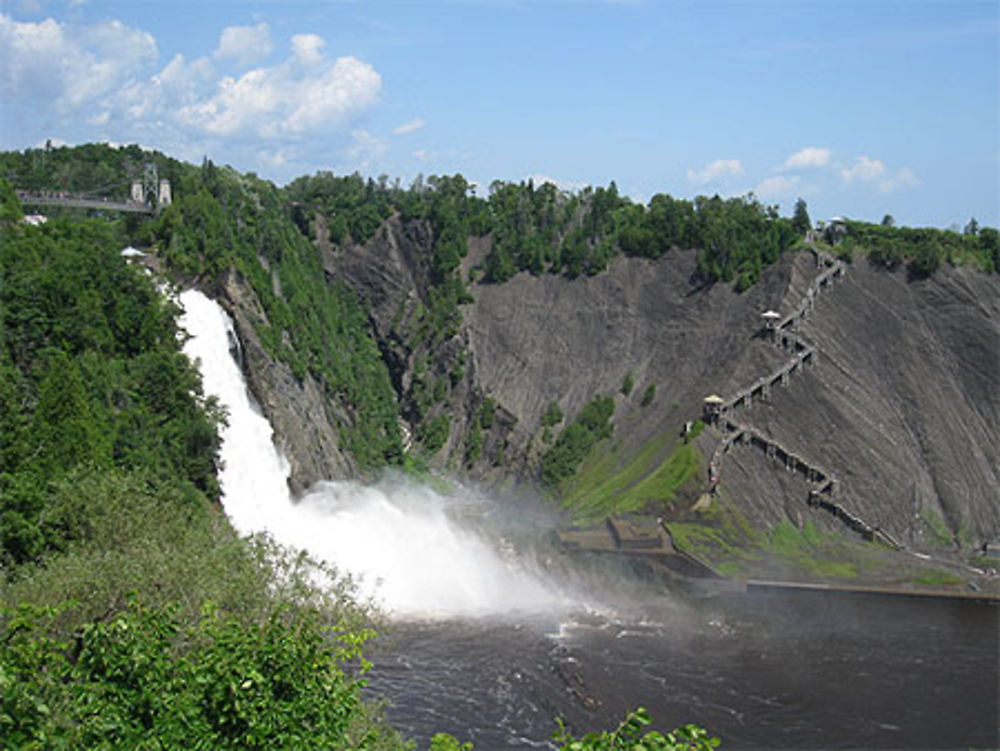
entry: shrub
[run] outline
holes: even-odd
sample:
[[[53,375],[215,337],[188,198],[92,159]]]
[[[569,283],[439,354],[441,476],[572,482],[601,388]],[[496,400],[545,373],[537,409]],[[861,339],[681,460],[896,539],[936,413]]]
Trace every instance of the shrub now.
[[[650,383],[644,393],[641,402],[641,406],[644,407],[649,406],[655,398],[656,388],[656,383]]]
[[[624,379],[620,390],[622,395],[627,397],[633,389],[634,385],[634,376],[631,370],[626,375]]]
[[[613,430],[609,421],[614,411],[614,400],[608,396],[598,396],[586,404],[577,419],[563,430],[551,448],[546,451],[542,458],[541,467],[542,479],[545,484],[553,486],[573,475],[580,463],[598,441],[611,436]]]
[[[543,427],[552,427],[563,421],[563,414],[557,402],[553,401],[548,406],[542,417],[541,423]]]

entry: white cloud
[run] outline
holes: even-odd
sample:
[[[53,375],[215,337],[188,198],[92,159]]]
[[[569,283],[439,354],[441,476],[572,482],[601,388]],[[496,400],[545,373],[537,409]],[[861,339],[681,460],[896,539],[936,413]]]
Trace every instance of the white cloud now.
[[[844,181],[850,183],[855,181],[868,182],[878,179],[885,174],[885,165],[880,159],[871,159],[866,156],[860,156],[855,159],[855,164],[849,168],[845,168],[841,169],[841,176]]]
[[[259,163],[272,167],[277,168],[283,167],[296,157],[293,149],[282,149],[272,150],[262,149],[257,152],[257,159]]]
[[[428,160],[429,156],[429,152],[425,149],[417,149],[412,152],[413,156],[418,160],[423,162]]]
[[[866,183],[874,183],[881,192],[892,192],[898,189],[913,186],[921,183],[912,169],[905,167],[894,171],[887,169],[883,161],[878,159],[872,159],[866,156],[859,156],[851,167],[841,169],[841,176],[845,183],[851,184],[855,182]]]
[[[313,34],[302,34],[300,35],[294,35],[291,39],[291,44],[294,58],[300,62],[307,65],[314,65],[323,61],[323,49],[326,43],[320,36]]]
[[[218,45],[212,56],[218,60],[229,60],[240,66],[247,66],[265,59],[272,53],[272,47],[269,29],[267,23],[260,23],[255,26],[234,26],[226,27],[221,33]]]
[[[346,154],[353,168],[363,171],[369,171],[387,152],[388,146],[384,140],[363,129],[358,129],[351,132],[354,143],[347,149]]]
[[[796,189],[801,179],[797,176],[790,176],[779,175],[766,178],[755,187],[753,192],[759,197],[763,199],[769,199],[789,196]]]
[[[784,169],[796,169],[826,166],[829,163],[831,152],[828,148],[822,147],[805,147],[791,155],[786,159],[783,165]]]
[[[332,127],[370,107],[377,101],[381,88],[381,78],[371,65],[352,57],[344,57],[315,70],[303,71],[288,62],[274,67],[251,70],[237,79],[227,76],[219,81],[214,95],[181,109],[178,114],[182,121],[211,135],[224,136],[247,133],[267,138],[282,134],[300,134]]]
[[[402,135],[415,132],[423,128],[426,124],[424,120],[418,117],[408,122],[402,124],[393,129],[393,133],[397,135]]]
[[[737,176],[743,174],[743,167],[739,159],[719,159],[710,163],[700,170],[688,169],[687,176],[691,181],[697,184],[702,185],[712,182],[726,176]]]
[[[139,70],[157,58],[156,42],[150,34],[127,26],[116,20],[83,27],[68,26],[51,18],[38,22],[19,22],[4,14],[0,14],[0,79],[0,93],[13,99],[27,100],[41,106],[55,105],[58,111],[65,112],[87,105],[113,92]]]
[[[179,54],[160,61],[156,40],[148,33],[116,21],[89,23],[50,19],[23,23],[0,11],[0,123],[10,128],[15,123],[44,123],[47,131],[59,129],[74,142],[101,140],[111,137],[128,142],[145,141],[184,159],[199,159],[206,153],[230,160],[240,153],[248,163],[283,171],[299,165],[297,146],[310,137],[313,152],[324,142],[328,160],[350,152],[354,160],[368,164],[385,154],[385,142],[363,131],[351,132],[354,120],[379,102],[383,80],[372,65],[362,60],[328,54],[325,41],[314,33],[291,36],[283,57],[262,65],[258,59],[273,52],[268,25],[231,26],[223,30],[214,49],[190,56]]]
[[[920,180],[910,168],[903,168],[896,172],[879,181],[879,190],[883,192],[891,192],[901,188],[910,187],[920,184]]]

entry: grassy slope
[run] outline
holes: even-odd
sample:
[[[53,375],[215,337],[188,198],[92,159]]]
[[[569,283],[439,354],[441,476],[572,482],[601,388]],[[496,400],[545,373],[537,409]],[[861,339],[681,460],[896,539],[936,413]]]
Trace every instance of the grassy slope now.
[[[663,433],[650,440],[633,456],[623,460],[618,453],[620,444],[609,439],[600,443],[592,450],[576,475],[565,482],[560,488],[564,504],[580,522],[590,522],[614,515],[638,511],[650,506],[659,510],[667,508],[670,501],[675,499],[678,490],[701,474],[701,458],[693,445],[681,442],[669,434]]]

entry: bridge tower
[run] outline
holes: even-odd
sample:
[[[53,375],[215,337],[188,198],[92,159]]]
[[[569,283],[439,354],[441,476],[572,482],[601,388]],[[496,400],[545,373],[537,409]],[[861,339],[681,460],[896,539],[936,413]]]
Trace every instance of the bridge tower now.
[[[148,162],[144,164],[143,181],[143,202],[155,207],[158,203],[159,189],[159,185],[157,165],[153,162]]]
[[[162,208],[170,205],[172,201],[170,181],[164,177],[159,180],[158,199],[158,207]]]
[[[167,178],[159,179],[157,165],[153,162],[146,162],[143,168],[143,175],[141,180],[137,178],[132,180],[130,190],[130,201],[137,204],[141,204],[154,209],[160,209],[172,203],[171,183]]]

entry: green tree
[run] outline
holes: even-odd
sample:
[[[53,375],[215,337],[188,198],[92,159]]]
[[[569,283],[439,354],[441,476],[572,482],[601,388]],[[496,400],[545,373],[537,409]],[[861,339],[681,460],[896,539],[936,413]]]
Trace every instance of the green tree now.
[[[23,212],[21,204],[16,193],[11,185],[7,180],[0,178],[0,228],[5,227],[10,227],[17,224],[23,217]]]
[[[1000,272],[1000,234],[996,228],[983,227],[979,232],[979,244],[983,257],[992,261],[992,267],[994,271]]]
[[[913,255],[907,266],[915,275],[924,277],[932,275],[939,268],[941,259],[941,250],[936,244],[930,243],[926,243],[916,246]]]
[[[800,236],[804,236],[811,228],[812,224],[808,213],[806,201],[802,198],[798,198],[795,203],[793,215],[791,222],[796,233]]]
[[[45,353],[46,370],[38,390],[38,402],[29,431],[35,443],[32,453],[39,471],[48,476],[61,474],[84,461],[103,468],[110,465],[110,447],[105,425],[101,424],[93,413],[79,366],[61,350],[50,350]]]

